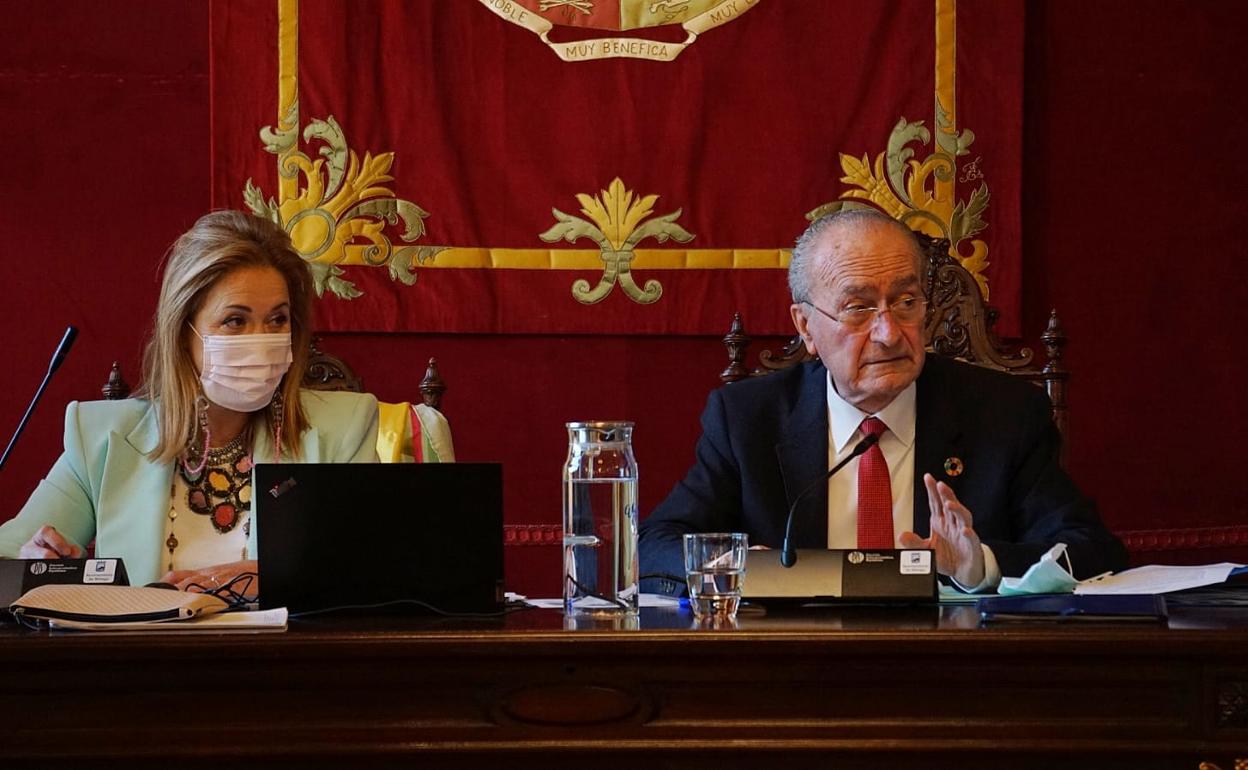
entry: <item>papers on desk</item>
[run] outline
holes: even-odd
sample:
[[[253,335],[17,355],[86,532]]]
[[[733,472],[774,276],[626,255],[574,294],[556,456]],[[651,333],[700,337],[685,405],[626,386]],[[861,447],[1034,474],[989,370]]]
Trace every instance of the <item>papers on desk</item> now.
[[[1159,594],[1219,584],[1224,582],[1231,576],[1248,571],[1245,565],[1230,563],[1192,566],[1147,565],[1104,577],[1083,581],[1075,589],[1075,594]]]
[[[639,597],[639,606],[643,608],[648,607],[678,607],[681,599],[661,594],[641,593]],[[564,609],[564,600],[560,598],[545,598],[533,599],[517,596],[517,599],[534,608],[555,609]],[[614,609],[616,605],[601,599],[601,606],[605,609]],[[588,609],[592,609],[591,605],[585,604],[585,600],[580,600],[581,607]]]
[[[1146,565],[1119,573],[1090,579],[1080,582],[1074,590],[1075,594],[1083,595],[1134,594],[1163,594],[1225,583],[1229,577],[1248,573],[1248,566],[1232,563],[1221,563],[1210,565],[1184,566],[1160,565]],[[941,604],[973,604],[985,596],[996,596],[996,593],[969,594],[943,584],[939,588],[939,600]]]

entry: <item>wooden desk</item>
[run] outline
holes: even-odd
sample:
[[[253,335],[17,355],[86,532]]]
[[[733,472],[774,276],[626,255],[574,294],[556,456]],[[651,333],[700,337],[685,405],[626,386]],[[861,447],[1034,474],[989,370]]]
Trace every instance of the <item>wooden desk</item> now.
[[[1196,770],[1201,759],[1231,770],[1234,757],[1248,757],[1248,610],[1174,610],[1169,627],[1119,625],[978,627],[972,608],[915,609],[850,608],[813,612],[741,616],[736,629],[694,630],[687,611],[645,610],[635,629],[603,627],[568,630],[559,612],[531,610],[483,621],[412,618],[298,620],[283,634],[126,636],[55,634],[0,627],[0,740],[6,764],[76,758],[108,759],[124,767],[336,766],[411,766],[422,757],[430,767],[832,767],[1170,767]]]

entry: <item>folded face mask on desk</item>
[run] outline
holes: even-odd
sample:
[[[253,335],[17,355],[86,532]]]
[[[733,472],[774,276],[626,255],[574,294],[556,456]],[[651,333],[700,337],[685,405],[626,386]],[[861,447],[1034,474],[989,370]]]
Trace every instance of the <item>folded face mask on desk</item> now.
[[[1066,553],[1067,545],[1061,542],[1048,551],[1019,578],[1002,577],[998,589],[998,594],[1007,595],[1053,593],[1072,593],[1078,582],[1067,569],[1058,562],[1063,555],[1068,568],[1070,564],[1070,558]]]

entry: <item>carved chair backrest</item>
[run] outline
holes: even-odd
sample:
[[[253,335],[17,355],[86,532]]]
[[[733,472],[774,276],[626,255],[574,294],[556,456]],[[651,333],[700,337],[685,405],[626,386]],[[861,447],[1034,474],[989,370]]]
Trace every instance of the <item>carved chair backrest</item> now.
[[[314,390],[363,392],[362,381],[344,360],[320,350],[318,338],[313,338],[307,367],[303,376],[303,387]],[[442,399],[447,387],[440,374],[435,358],[429,358],[426,372],[419,386],[424,404],[440,411]],[[131,389],[122,376],[118,362],[113,362],[107,383],[100,389],[105,399],[118,400],[130,397]]]
[[[363,385],[361,380],[344,360],[336,356],[323,352],[319,346],[319,339],[314,337],[312,341],[311,352],[303,381],[303,387],[315,390],[364,392]],[[426,372],[419,385],[423,403],[440,411],[443,395],[448,387],[440,374],[436,359],[431,357],[428,362]]]
[[[916,233],[924,254],[926,267],[925,288],[929,303],[924,323],[924,340],[929,351],[1020,376],[1044,388],[1052,401],[1054,421],[1065,438],[1069,440],[1069,420],[1066,391],[1069,374],[1062,361],[1062,352],[1067,340],[1054,309],[1041,339],[1047,352],[1044,366],[1033,365],[1034,353],[1028,348],[1015,349],[1000,342],[993,329],[998,313],[986,304],[976,279],[949,253],[950,241]],[[729,365],[720,375],[721,381],[727,383],[780,370],[811,359],[800,337],[794,336],[780,351],[764,350],[759,353],[757,365],[751,369],[745,364],[750,340],[738,312],[723,342],[728,350]]]

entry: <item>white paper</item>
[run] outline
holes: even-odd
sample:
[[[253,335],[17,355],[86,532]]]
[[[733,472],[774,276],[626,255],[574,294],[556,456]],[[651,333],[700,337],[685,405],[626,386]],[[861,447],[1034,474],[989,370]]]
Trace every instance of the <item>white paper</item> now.
[[[639,607],[672,607],[679,606],[681,599],[661,594],[641,593],[639,597]],[[563,598],[541,598],[537,599],[525,599],[525,603],[532,607],[550,609],[564,609],[564,602]],[[596,600],[588,598],[578,602],[582,607],[589,608],[596,606],[599,601],[602,608],[607,609],[617,608],[616,604],[603,600]]]
[[[1217,564],[1192,566],[1146,565],[1102,578],[1081,582],[1075,589],[1075,594],[1159,594],[1223,583],[1227,580],[1232,570],[1244,566],[1226,562]]]

